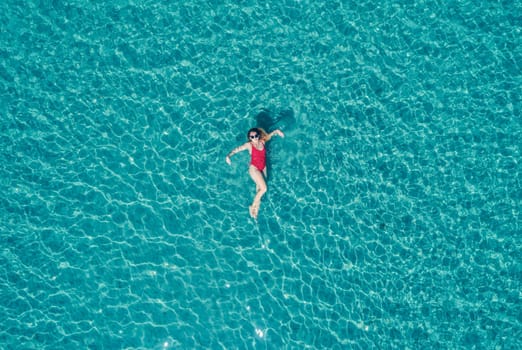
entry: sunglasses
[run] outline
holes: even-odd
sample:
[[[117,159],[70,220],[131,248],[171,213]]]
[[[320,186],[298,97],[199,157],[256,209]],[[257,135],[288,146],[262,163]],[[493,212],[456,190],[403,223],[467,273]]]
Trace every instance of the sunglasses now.
[[[251,139],[255,139],[259,138],[259,134],[254,134],[256,135],[250,135],[249,138]]]

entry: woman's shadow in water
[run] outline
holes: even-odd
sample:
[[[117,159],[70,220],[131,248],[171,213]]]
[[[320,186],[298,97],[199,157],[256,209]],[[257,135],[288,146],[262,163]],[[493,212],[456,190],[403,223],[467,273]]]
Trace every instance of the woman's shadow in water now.
[[[280,129],[284,132],[291,130],[296,122],[294,110],[290,108],[282,110],[276,113],[264,108],[262,108],[260,112],[255,116],[256,122],[256,127],[262,128],[269,133],[274,130]],[[268,173],[270,174],[271,167],[270,156],[267,156],[267,165]],[[267,152],[269,155],[270,147],[267,147]]]
[[[295,114],[292,108],[282,110],[277,113],[275,113],[267,109],[262,108],[260,112],[256,116],[256,126],[262,128],[268,132],[270,132],[276,129],[280,129],[284,132],[292,128],[295,123]]]

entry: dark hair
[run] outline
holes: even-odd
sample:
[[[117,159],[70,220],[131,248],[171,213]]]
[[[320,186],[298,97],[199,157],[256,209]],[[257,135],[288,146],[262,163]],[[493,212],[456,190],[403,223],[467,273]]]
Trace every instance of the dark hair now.
[[[259,129],[257,128],[252,128],[248,131],[247,135],[247,139],[249,139],[251,133],[254,132],[260,136],[261,136],[261,133]]]
[[[268,139],[268,135],[264,129],[255,127],[250,129],[247,134],[247,139],[249,139],[250,133],[254,132],[259,135],[261,141],[267,141]]]

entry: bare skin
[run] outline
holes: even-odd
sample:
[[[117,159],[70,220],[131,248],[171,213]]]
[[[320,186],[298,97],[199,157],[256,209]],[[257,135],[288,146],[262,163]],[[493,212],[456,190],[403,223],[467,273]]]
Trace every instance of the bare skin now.
[[[266,167],[261,171],[252,164],[249,167],[249,174],[256,186],[256,193],[252,203],[249,207],[249,213],[252,218],[257,219],[262,197],[267,191],[266,179],[267,175],[267,171]],[[232,150],[226,157],[226,162],[231,166],[231,161],[230,156],[242,151],[248,150],[251,155],[252,153],[252,146],[259,150],[263,150],[267,141],[274,135],[284,137],[282,130],[276,130],[263,137],[255,132],[249,133],[250,141]]]

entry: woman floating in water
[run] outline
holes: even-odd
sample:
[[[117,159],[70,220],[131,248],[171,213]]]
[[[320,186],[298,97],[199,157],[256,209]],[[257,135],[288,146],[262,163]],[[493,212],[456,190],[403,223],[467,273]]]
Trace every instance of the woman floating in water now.
[[[265,178],[267,177],[266,160],[266,150],[265,143],[270,140],[274,134],[284,138],[284,135],[282,131],[278,129],[268,133],[261,128],[253,128],[248,131],[247,138],[248,136],[249,141],[242,145],[232,150],[226,157],[226,162],[230,165],[231,163],[230,156],[247,149],[251,155],[251,159],[249,169],[249,173],[256,186],[256,194],[249,209],[251,217],[255,219],[257,218],[260,204],[262,196],[266,193],[267,189]]]

